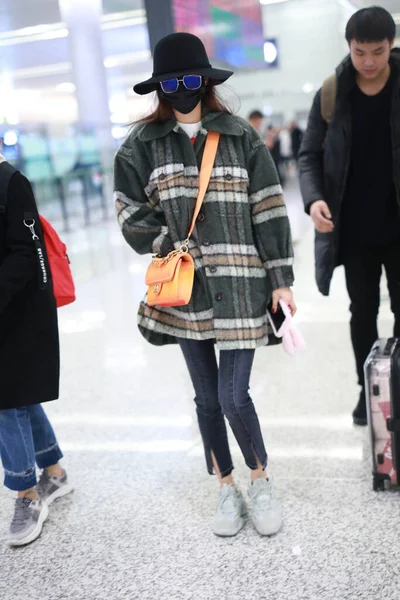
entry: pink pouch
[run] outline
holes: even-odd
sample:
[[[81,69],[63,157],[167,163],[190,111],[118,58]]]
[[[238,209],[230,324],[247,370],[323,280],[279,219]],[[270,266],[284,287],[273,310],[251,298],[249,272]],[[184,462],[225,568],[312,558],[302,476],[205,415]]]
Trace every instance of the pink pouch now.
[[[298,350],[304,350],[306,346],[305,341],[303,337],[295,324],[289,308],[284,301],[280,300],[279,302],[286,319],[281,329],[279,337],[282,337],[283,348],[289,356],[295,356]]]

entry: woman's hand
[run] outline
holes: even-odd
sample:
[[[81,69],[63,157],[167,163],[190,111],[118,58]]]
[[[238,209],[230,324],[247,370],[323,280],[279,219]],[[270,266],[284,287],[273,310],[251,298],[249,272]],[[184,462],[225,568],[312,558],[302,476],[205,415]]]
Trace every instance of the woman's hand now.
[[[288,287],[280,288],[274,291],[272,295],[272,309],[275,313],[278,307],[279,300],[283,300],[289,308],[293,317],[296,313],[297,309],[292,290]]]

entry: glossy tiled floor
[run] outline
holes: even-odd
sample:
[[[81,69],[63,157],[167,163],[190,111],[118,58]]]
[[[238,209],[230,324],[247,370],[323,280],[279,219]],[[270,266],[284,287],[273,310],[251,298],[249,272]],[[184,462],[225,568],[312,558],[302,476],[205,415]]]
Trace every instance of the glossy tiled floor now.
[[[285,529],[273,539],[259,538],[249,522],[236,539],[215,539],[210,528],[217,497],[217,483],[205,473],[202,447],[195,419],[191,386],[178,350],[153,348],[143,341],[136,327],[136,309],[144,290],[143,277],[148,259],[135,256],[124,243],[114,222],[70,235],[68,242],[78,284],[79,302],[60,311],[63,365],[61,400],[47,408],[65,454],[64,464],[76,486],[74,495],[55,504],[40,540],[25,549],[12,550],[0,545],[0,599],[5,600],[239,600],[293,600],[398,599],[400,594],[399,493],[372,493],[367,431],[353,429],[350,416],[357,395],[348,330],[347,302],[342,273],[338,271],[329,300],[318,295],[313,280],[312,236],[302,216],[297,194],[289,192],[288,203],[297,237],[304,235],[296,245],[296,291],[300,325],[308,343],[308,351],[294,360],[285,356],[281,348],[262,349],[257,352],[251,390],[262,422],[273,472],[285,512]],[[5,535],[12,509],[12,495],[5,491],[0,496],[0,531]],[[233,441],[237,480],[244,490],[249,477]],[[382,311],[382,334],[390,332],[390,315],[385,298]]]

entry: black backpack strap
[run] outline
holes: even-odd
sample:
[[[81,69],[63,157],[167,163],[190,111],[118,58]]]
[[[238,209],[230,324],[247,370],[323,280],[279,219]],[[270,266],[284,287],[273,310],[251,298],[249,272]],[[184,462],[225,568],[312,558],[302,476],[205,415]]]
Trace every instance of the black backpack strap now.
[[[6,209],[7,200],[9,184],[14,174],[18,172],[12,165],[5,161],[0,164],[0,215],[5,213]]]

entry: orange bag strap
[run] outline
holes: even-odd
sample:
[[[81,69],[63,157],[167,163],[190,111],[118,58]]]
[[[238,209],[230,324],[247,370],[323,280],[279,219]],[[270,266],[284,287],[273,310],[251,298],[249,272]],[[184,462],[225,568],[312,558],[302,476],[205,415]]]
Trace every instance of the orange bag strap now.
[[[209,183],[215,160],[220,137],[220,133],[209,131],[207,137],[200,171],[199,178],[199,192],[195,209],[192,222],[187,239],[184,244],[189,241],[195,227],[196,221],[199,214]]]

